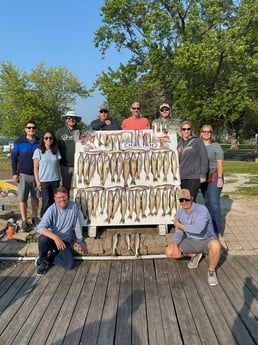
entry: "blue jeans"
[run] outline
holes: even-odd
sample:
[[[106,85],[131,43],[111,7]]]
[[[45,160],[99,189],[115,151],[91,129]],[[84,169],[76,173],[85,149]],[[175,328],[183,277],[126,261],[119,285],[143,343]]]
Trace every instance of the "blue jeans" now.
[[[60,266],[66,270],[69,270],[74,268],[75,264],[72,247],[70,243],[66,242],[65,241],[66,247],[64,250],[57,250],[57,248],[54,241],[51,239],[43,235],[40,235],[38,239],[39,259],[39,263],[42,263],[44,261],[48,261],[49,263],[49,258],[48,254],[50,250],[51,251],[53,252],[52,258],[50,263],[52,263]]]
[[[217,179],[218,181],[217,175],[215,179],[213,182],[205,183],[201,184],[201,189],[205,202],[205,204],[209,211],[212,219],[214,228],[216,235],[220,234],[222,232],[221,225],[221,215],[220,200],[220,196],[222,189],[217,187]]]
[[[40,215],[42,217],[48,207],[54,203],[54,192],[57,187],[58,189],[59,183],[61,181],[53,181],[51,182],[41,182],[42,194],[42,205]]]

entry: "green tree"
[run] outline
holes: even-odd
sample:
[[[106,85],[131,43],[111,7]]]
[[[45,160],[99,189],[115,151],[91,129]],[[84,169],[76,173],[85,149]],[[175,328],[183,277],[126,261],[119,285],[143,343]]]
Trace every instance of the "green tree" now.
[[[173,103],[173,116],[193,121],[196,131],[205,123],[211,123],[218,132],[226,127],[230,134],[243,135],[249,135],[243,128],[251,124],[253,111],[257,111],[257,107],[252,104],[257,102],[257,36],[256,32],[258,11],[258,4],[256,0],[245,0],[241,1],[221,0],[184,1],[176,0],[151,1],[135,0],[110,0],[105,2],[102,8],[103,20],[104,25],[95,32],[95,44],[104,55],[109,47],[114,46],[119,51],[128,50],[132,53],[127,65],[120,65],[117,71],[110,70],[98,78],[96,83],[112,106],[123,109],[125,103],[129,104],[132,98],[142,101],[144,109],[148,109],[150,118],[154,118],[159,103],[165,101]],[[258,130],[253,127],[252,131]]]
[[[55,130],[62,125],[61,115],[75,104],[76,96],[86,98],[89,94],[85,86],[73,75],[66,69],[62,67],[51,67],[47,68],[44,64],[39,64],[29,73],[23,72],[11,64],[5,62],[1,64],[0,79],[0,133],[13,137],[20,135],[26,121],[32,119],[36,121],[39,129],[39,133],[47,128],[51,128]]]

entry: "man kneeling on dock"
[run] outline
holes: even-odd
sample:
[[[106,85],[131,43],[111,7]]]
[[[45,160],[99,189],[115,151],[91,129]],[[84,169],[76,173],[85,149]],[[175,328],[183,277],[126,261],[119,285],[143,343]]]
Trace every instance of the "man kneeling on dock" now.
[[[204,254],[208,255],[209,259],[208,274],[208,282],[210,286],[214,286],[218,284],[218,281],[215,269],[220,259],[221,245],[215,234],[211,218],[208,209],[203,205],[194,202],[189,190],[183,189],[178,192],[179,201],[182,207],[177,212],[174,220],[175,230],[174,240],[166,249],[166,256],[170,258],[180,258],[184,256],[192,257],[188,263],[188,268],[193,269],[197,268],[200,261],[203,255]]]
[[[75,263],[74,262],[73,251],[71,243],[73,230],[75,231],[76,241],[73,247],[76,251],[81,252],[85,251],[86,247],[83,241],[82,231],[81,229],[83,222],[83,215],[74,201],[68,201],[68,192],[64,187],[60,187],[55,190],[54,195],[55,203],[50,206],[44,214],[38,226],[38,231],[40,235],[38,240],[39,256],[34,263],[38,266],[37,273],[38,276],[42,276],[46,274],[50,263],[56,264],[67,270],[73,268]]]

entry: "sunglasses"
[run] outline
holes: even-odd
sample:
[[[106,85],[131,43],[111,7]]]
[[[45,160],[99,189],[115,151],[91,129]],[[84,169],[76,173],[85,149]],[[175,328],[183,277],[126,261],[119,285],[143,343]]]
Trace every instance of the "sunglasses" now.
[[[37,128],[33,126],[28,126],[25,128],[29,129],[33,130],[31,129],[35,130]]]
[[[42,139],[46,140],[53,140],[53,137],[47,137],[47,136]]]
[[[140,110],[140,107],[132,107],[132,110]]]
[[[105,109],[98,111],[101,113],[108,113],[108,110],[103,110]]]
[[[69,120],[76,121],[77,118],[73,117],[67,117],[64,119]]]
[[[212,133],[212,131],[210,130],[205,131],[205,130],[200,131],[203,133]]]
[[[182,131],[191,131],[191,128],[182,128]]]
[[[179,199],[180,202],[189,202],[191,200],[184,198]]]
[[[169,111],[169,108],[161,108],[160,110],[161,112],[168,111]]]

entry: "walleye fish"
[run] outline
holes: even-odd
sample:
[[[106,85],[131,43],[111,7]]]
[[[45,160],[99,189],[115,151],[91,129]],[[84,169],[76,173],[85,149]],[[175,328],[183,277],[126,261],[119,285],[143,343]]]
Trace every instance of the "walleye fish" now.
[[[132,153],[132,154],[130,158],[130,174],[132,178],[131,183],[133,185],[137,184],[136,183],[135,181],[137,172],[137,158],[135,154],[136,153]]]
[[[99,192],[97,191],[95,191],[93,198],[93,204],[92,213],[92,217],[96,217],[97,209],[98,209],[99,199]]]
[[[151,170],[153,177],[153,181],[157,181],[158,180],[157,177],[157,158],[155,153],[153,152],[152,151],[151,158]]]
[[[113,146],[115,151],[119,151],[120,149],[120,143],[119,139],[117,135],[115,135],[113,139]]]
[[[158,215],[158,212],[160,208],[161,200],[161,193],[160,189],[157,189],[155,196],[155,213],[153,214]]]
[[[131,236],[130,234],[126,234],[125,236],[125,240],[127,245],[128,252],[132,254],[133,252],[133,250],[131,246]]]
[[[99,154],[97,160],[97,172],[100,178],[100,181],[102,181],[103,177],[103,158],[102,154]]]
[[[162,209],[163,211],[162,216],[166,216],[168,205],[168,192],[166,188],[165,188],[162,193]]]
[[[88,217],[91,221],[92,216],[93,204],[93,192],[88,192],[87,195],[87,211]]]
[[[86,154],[84,158],[83,165],[83,174],[84,182],[87,186],[89,184],[88,182],[89,170],[90,158],[89,154]]]
[[[137,158],[137,167],[136,171],[137,169],[136,178],[139,179],[140,179],[140,176],[142,168],[143,162],[142,158],[142,154],[140,153],[138,153]]]
[[[150,170],[150,157],[149,152],[145,152],[144,157],[144,169],[146,176],[146,180],[149,180]]]
[[[125,217],[127,210],[127,195],[125,190],[123,189],[121,193],[121,209],[120,207],[121,216],[120,223],[123,224],[125,223]]]
[[[177,180],[177,157],[175,152],[173,151],[171,154],[171,171],[173,175],[174,180]]]
[[[88,183],[89,185],[93,177],[96,167],[96,159],[95,155],[91,155],[90,159],[89,168]]]
[[[82,190],[81,192],[81,196],[80,200],[81,204],[81,208],[83,215],[85,219],[88,219],[87,204],[87,196],[85,190]]]
[[[156,163],[157,161],[157,166],[156,170],[157,172],[157,177],[160,178],[161,170],[162,170],[163,160],[163,156],[161,152],[158,152],[157,158]]]
[[[146,214],[147,202],[147,191],[145,190],[143,190],[141,196],[141,206],[142,218],[146,218]]]
[[[107,178],[110,168],[110,163],[109,156],[110,155],[106,154],[104,156],[103,168],[103,172],[101,184],[104,186],[106,182]]]
[[[139,147],[143,147],[143,135],[142,131],[138,131],[138,145]]]
[[[171,217],[173,210],[173,209],[175,206],[175,196],[173,188],[170,188],[169,193],[169,198],[168,203],[169,201],[169,211],[168,213]]]
[[[139,257],[140,253],[139,255],[140,243],[140,234],[137,232],[135,235],[135,257]]]
[[[115,256],[119,255],[117,253],[117,247],[119,236],[118,234],[114,234],[112,238],[112,255],[117,255]]]
[[[79,188],[76,193],[75,200],[75,202],[79,209],[81,210],[81,191]]]
[[[167,152],[164,153],[163,162],[163,181],[166,182],[167,180],[168,173],[169,169],[169,163],[170,165],[169,158],[169,153]]]
[[[117,165],[116,154],[114,153],[111,154],[110,163],[110,170],[111,178],[111,182],[115,182],[115,176],[117,171],[116,168],[117,168],[116,165]]]
[[[123,157],[121,153],[119,153],[117,157],[116,167],[117,171],[117,181],[119,184],[121,180],[121,176],[123,169]]]
[[[153,210],[154,212],[155,202],[155,195],[154,188],[150,188],[149,197],[149,215],[152,215],[150,216],[154,215],[154,214]]]
[[[83,162],[84,158],[83,153],[80,153],[77,161],[77,171],[78,179],[78,183],[82,183],[83,169]]]
[[[107,200],[107,215],[106,222],[109,223],[110,223],[112,217],[113,207],[113,195],[112,191],[108,191]]]
[[[135,221],[140,222],[140,218],[141,206],[141,195],[139,190],[137,190],[135,194],[135,210],[136,216]]]
[[[104,214],[104,210],[106,203],[106,194],[107,194],[105,189],[101,192],[100,201],[100,207],[101,209],[100,214],[102,215]]]
[[[112,215],[112,219],[114,219],[116,213],[119,207],[120,203],[120,191],[121,190],[117,189],[113,197],[113,204]]]
[[[123,172],[124,186],[127,187],[128,187],[128,182],[130,170],[130,156],[128,152],[126,152],[124,157],[123,164]]]
[[[133,191],[129,191],[128,194],[128,202],[129,214],[128,218],[131,219],[132,219],[132,215],[134,210],[134,195]]]

